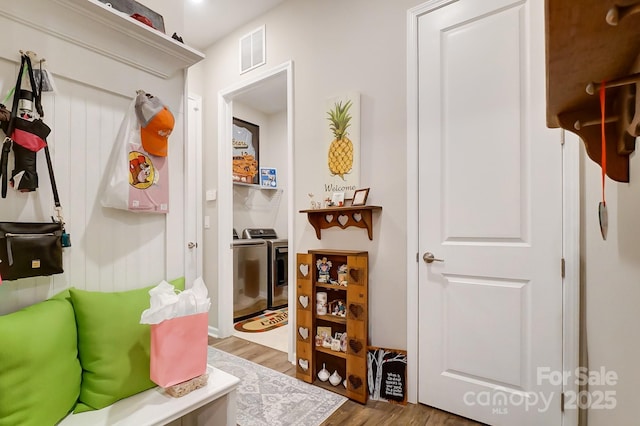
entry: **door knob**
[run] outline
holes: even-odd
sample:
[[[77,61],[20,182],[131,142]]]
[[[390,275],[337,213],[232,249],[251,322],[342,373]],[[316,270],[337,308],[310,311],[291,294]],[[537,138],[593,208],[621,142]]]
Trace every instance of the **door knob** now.
[[[435,261],[440,262],[444,262],[444,259],[439,259],[435,258],[434,254],[430,252],[425,252],[423,256],[424,263],[425,262],[429,264]]]
[[[189,249],[193,249],[193,248],[197,247],[197,243],[191,242],[190,241],[187,245],[187,246]]]

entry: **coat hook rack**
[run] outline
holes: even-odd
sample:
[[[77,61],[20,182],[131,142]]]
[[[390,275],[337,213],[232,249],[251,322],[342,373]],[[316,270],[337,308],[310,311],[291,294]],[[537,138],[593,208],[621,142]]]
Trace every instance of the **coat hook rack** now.
[[[617,79],[605,82],[605,88],[610,88],[617,87],[634,84],[640,81],[640,73],[635,73],[624,77]],[[600,88],[601,83],[591,82],[587,84],[585,91],[590,95],[597,94]]]
[[[20,56],[25,55],[29,56],[29,57],[33,63],[42,62],[46,62],[46,58],[39,58],[36,52],[35,52],[28,50],[27,51],[19,50]]]
[[[632,5],[626,6],[619,6],[615,5],[609,9],[606,15],[606,21],[609,25],[613,26],[617,26],[621,20],[628,16],[632,15],[636,13],[640,12],[640,2]]]
[[[574,128],[577,130],[581,130],[582,128],[595,125],[600,125],[602,120],[598,119],[593,119],[595,120],[576,120],[574,124]],[[605,123],[609,123],[616,122],[619,120],[619,116],[615,115],[616,116],[610,116],[605,119]]]

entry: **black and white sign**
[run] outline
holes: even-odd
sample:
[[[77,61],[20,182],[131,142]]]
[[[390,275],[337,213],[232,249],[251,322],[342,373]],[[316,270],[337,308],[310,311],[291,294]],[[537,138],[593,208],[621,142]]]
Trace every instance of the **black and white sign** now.
[[[407,404],[406,383],[407,355],[406,351],[380,348],[374,347],[369,347],[367,355],[368,369],[368,380],[369,398],[373,400],[378,400],[401,404]]]

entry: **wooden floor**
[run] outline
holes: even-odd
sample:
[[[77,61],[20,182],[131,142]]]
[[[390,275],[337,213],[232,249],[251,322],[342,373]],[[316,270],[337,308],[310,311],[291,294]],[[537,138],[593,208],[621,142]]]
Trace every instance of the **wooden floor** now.
[[[391,425],[462,426],[476,426],[482,424],[458,416],[419,404],[410,404],[402,406],[379,401],[370,401],[365,405],[349,400],[344,404],[325,421],[323,425],[349,426],[366,425]],[[209,344],[218,349],[246,359],[290,376],[295,376],[295,366],[288,362],[286,353],[232,336],[224,339],[209,338]]]

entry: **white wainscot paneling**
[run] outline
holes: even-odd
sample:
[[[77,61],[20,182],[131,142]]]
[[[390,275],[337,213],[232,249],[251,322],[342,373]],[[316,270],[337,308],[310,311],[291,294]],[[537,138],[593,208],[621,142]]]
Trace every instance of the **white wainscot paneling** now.
[[[171,197],[169,215],[136,213],[105,208],[100,205],[100,190],[104,172],[121,122],[135,93],[124,89],[117,83],[129,75],[130,67],[117,62],[114,66],[121,73],[109,75],[115,86],[101,87],[80,82],[62,75],[55,75],[57,93],[44,93],[45,122],[53,129],[48,139],[53,160],[55,173],[68,231],[71,235],[72,247],[64,249],[64,274],[3,282],[0,286],[0,315],[45,299],[69,287],[102,291],[120,291],[137,288],[157,283],[162,279],[171,279],[184,274],[184,261],[180,252],[184,235],[183,225],[184,221],[182,189],[184,185],[182,105],[183,76],[179,75],[172,79],[160,80],[152,75],[149,81],[152,86],[148,91],[161,97],[171,108],[176,118],[176,126],[170,140],[170,173]],[[44,153],[40,152],[38,156],[39,190],[31,193],[20,193],[10,190],[7,199],[0,199],[0,221],[26,220],[47,221],[53,214],[53,200]],[[19,56],[3,57],[0,53],[0,91],[4,94],[14,84]],[[11,157],[9,170],[14,164]],[[121,95],[125,90],[130,96]],[[117,85],[119,90],[110,90]],[[13,52],[24,46],[17,46]]]

